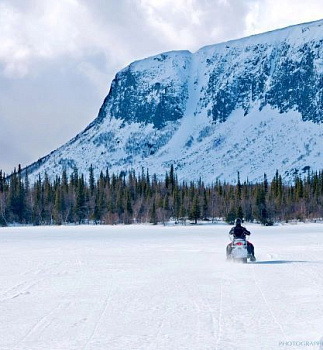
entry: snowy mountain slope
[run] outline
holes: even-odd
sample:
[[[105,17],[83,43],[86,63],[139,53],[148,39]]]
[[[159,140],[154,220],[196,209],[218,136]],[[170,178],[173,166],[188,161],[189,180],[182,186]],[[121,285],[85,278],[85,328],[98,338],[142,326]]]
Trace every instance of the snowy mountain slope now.
[[[270,177],[278,170],[288,179],[298,171],[323,169],[323,20],[274,31],[242,39],[205,47],[193,54],[187,51],[169,52],[132,63],[117,74],[97,118],[81,133],[62,147],[27,168],[33,177],[46,172],[52,177],[60,174],[64,168],[70,173],[75,165],[85,175],[92,163],[95,168],[96,175],[107,167],[112,171],[148,168],[161,176],[174,164],[180,179],[196,180],[201,176],[207,183],[219,179],[235,181],[239,169],[242,179],[259,180],[265,172]]]

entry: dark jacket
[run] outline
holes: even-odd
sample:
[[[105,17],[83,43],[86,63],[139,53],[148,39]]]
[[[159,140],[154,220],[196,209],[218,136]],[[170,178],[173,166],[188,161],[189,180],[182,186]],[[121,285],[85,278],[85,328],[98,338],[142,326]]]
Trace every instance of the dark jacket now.
[[[234,238],[245,238],[246,235],[250,235],[250,233],[245,227],[239,226],[234,226],[236,227],[232,227],[229,233],[229,234],[234,236]]]

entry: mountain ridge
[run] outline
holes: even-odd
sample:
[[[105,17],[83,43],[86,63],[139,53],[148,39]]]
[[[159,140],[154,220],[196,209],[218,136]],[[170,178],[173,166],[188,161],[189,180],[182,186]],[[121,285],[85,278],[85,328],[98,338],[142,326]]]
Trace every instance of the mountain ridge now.
[[[323,19],[204,47],[193,53],[187,50],[171,51],[133,62],[117,73],[111,84],[110,90],[101,107],[97,118],[73,139],[26,169],[35,177],[46,172],[52,177],[60,174],[64,168],[70,173],[75,165],[85,174],[92,163],[96,167],[96,176],[107,167],[113,171],[147,168],[161,176],[173,163],[180,178],[184,180],[197,180],[200,176],[208,183],[219,178],[230,181],[236,180],[236,172],[240,171],[242,177],[258,181],[265,171],[270,177],[278,169],[287,178],[304,169],[323,168],[320,155],[323,151],[320,139],[323,134],[323,62],[322,58],[323,36]],[[244,136],[237,145],[229,134],[238,132],[238,125]],[[263,156],[255,152],[261,148],[265,154],[269,149],[267,166],[264,165]],[[261,133],[266,149],[257,138],[256,130]],[[246,161],[252,148],[254,147],[254,160]],[[308,132],[301,145],[299,133]],[[295,140],[291,139],[285,148],[287,138],[294,133]],[[274,44],[265,40],[268,36],[275,38]],[[286,157],[279,152],[282,147],[286,150]],[[276,133],[261,125],[270,125]],[[241,150],[236,156],[232,148]],[[272,143],[265,141],[268,137],[272,139]],[[251,162],[253,171],[247,169]],[[247,130],[241,121],[249,125]],[[275,157],[283,157],[279,163]]]

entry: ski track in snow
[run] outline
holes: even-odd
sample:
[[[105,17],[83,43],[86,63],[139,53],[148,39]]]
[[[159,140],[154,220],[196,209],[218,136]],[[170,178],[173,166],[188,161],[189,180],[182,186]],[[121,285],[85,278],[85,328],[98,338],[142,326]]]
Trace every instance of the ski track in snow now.
[[[37,332],[39,332],[50,326],[54,319],[50,317],[55,313],[58,309],[59,313],[66,309],[70,303],[58,303],[51,311],[47,313],[38,320],[27,332],[16,344],[14,348],[15,350],[19,350],[22,343],[26,340],[31,336]]]
[[[233,264],[225,261],[225,250],[229,225],[211,225],[176,227],[153,227],[148,225],[109,227],[82,226],[78,227],[8,228],[0,229],[0,350],[163,350],[250,350],[301,349],[297,346],[279,344],[284,341],[306,341],[319,342],[323,335],[323,302],[321,296],[323,281],[321,270],[323,266],[323,224],[300,224],[269,227],[246,225],[252,231],[252,241],[255,245],[257,262],[248,264]],[[319,345],[305,348],[319,350]]]
[[[255,270],[253,265],[253,270],[252,268],[254,280],[256,286],[259,291],[264,302],[272,318],[279,328],[283,336],[283,340],[287,338],[282,326],[277,319],[272,309],[269,304],[265,295],[265,294],[260,286],[256,276]]]
[[[108,289],[108,293],[104,301],[102,310],[99,314],[97,321],[95,321],[94,327],[92,332],[89,338],[86,343],[82,349],[82,350],[86,350],[91,342],[91,341],[96,333],[97,330],[105,313],[107,312],[108,306],[110,302],[111,296],[111,288],[109,291]]]
[[[220,287],[220,307],[218,319],[218,333],[216,343],[216,350],[218,350],[220,339],[221,341],[222,324],[221,326],[222,316],[222,312],[223,294],[223,285],[224,271],[221,278]]]

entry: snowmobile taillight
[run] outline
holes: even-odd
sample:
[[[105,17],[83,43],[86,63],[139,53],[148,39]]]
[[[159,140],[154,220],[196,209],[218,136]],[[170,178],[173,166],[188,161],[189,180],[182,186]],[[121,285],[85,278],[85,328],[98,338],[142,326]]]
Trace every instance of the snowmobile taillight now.
[[[243,243],[241,242],[237,242],[236,245],[243,245]]]

